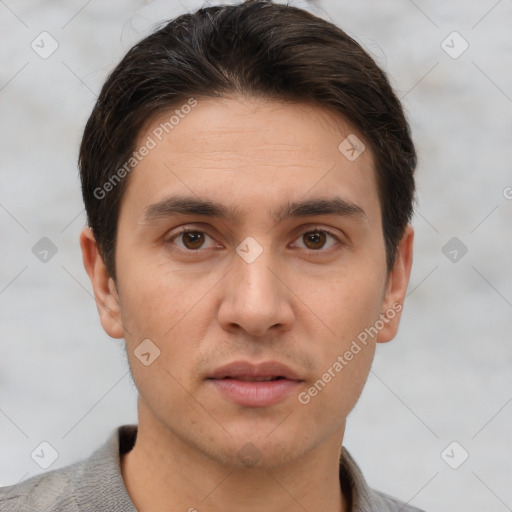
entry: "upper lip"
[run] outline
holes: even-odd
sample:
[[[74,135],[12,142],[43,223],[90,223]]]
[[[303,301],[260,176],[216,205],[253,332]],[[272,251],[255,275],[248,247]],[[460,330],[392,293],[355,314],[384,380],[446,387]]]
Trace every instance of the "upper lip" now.
[[[233,378],[242,377],[264,378],[275,377],[282,377],[287,379],[300,381],[301,380],[296,373],[292,369],[285,365],[276,361],[269,361],[255,364],[245,361],[235,361],[219,368],[212,373],[208,378],[213,379],[221,379],[227,377]]]

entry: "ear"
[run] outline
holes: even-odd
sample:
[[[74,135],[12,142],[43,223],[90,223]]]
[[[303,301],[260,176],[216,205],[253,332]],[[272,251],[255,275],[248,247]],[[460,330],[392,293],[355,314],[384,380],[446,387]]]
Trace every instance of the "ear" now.
[[[411,225],[408,225],[398,246],[394,265],[388,279],[380,318],[385,326],[379,331],[376,341],[382,343],[387,342],[393,339],[397,333],[410,276],[413,258],[413,247],[414,231]]]
[[[83,262],[86,271],[90,279],[94,291],[95,299],[100,318],[101,324],[108,335],[114,338],[124,338],[124,331],[121,320],[121,313],[118,293],[114,281],[109,275],[100,253],[93,233],[91,227],[85,227],[80,234],[80,244],[82,252]]]

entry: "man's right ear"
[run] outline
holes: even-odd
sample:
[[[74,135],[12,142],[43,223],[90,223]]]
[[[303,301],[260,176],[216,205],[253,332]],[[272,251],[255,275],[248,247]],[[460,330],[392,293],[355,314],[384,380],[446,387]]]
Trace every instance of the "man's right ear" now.
[[[102,258],[93,233],[91,227],[85,227],[80,234],[80,243],[82,254],[84,267],[90,279],[94,292],[95,299],[101,323],[107,334],[113,338],[124,338],[124,330],[121,319],[121,314],[118,294],[114,281],[109,275]]]

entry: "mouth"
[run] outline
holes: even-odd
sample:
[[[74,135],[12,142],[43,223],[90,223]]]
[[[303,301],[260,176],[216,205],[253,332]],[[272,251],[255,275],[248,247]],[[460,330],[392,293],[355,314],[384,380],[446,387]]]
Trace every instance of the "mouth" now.
[[[230,380],[236,380],[246,382],[266,382],[286,379],[285,377],[281,376],[260,377],[244,376],[233,377],[227,376],[228,377],[223,377],[223,380],[229,379]]]
[[[263,381],[284,379],[297,381],[301,380],[296,372],[289,367],[277,361],[267,361],[259,363],[252,363],[248,361],[235,361],[217,369],[208,376],[209,379],[225,379],[229,378],[246,381]]]
[[[238,405],[248,407],[267,407],[281,402],[291,395],[304,381],[298,377],[298,374],[288,367],[280,363],[273,361],[257,364],[242,361],[238,361],[227,365],[215,371],[211,376],[206,379],[223,398]]]

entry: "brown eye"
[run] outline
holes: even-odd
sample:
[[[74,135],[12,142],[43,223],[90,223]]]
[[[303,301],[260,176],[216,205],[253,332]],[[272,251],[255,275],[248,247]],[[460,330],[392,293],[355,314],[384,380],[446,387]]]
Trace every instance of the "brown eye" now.
[[[316,231],[312,232],[304,233],[303,238],[306,246],[310,249],[317,250],[322,248],[325,244],[327,237],[325,232],[321,231]]]
[[[306,231],[301,234],[295,243],[300,248],[310,252],[310,254],[315,253],[327,253],[330,249],[334,249],[338,246],[342,246],[344,245],[341,239],[335,234],[329,230],[316,227],[307,231]]]
[[[188,229],[184,229],[175,234],[167,240],[167,244],[176,245],[180,249],[185,251],[196,252],[200,249],[204,249],[209,247],[203,247],[207,242],[207,238],[211,239],[210,247],[215,246],[214,240],[207,234],[199,230]]]
[[[183,242],[186,248],[191,250],[198,249],[203,245],[204,241],[204,233],[197,231],[187,231],[182,234],[183,238]]]

